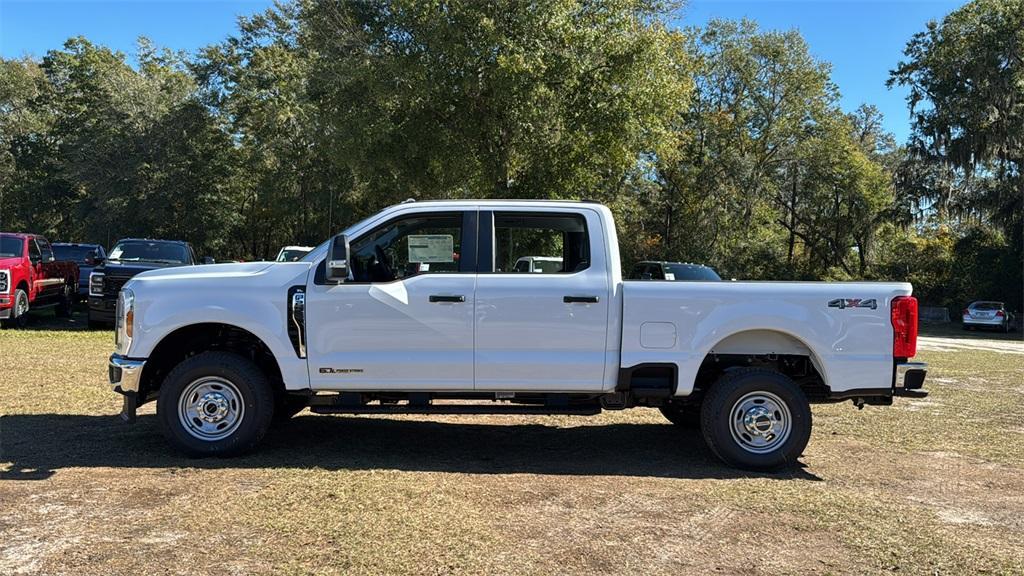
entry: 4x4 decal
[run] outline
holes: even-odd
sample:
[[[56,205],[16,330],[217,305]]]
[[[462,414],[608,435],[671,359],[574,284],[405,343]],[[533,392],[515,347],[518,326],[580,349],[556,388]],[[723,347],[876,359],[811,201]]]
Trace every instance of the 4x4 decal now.
[[[849,308],[864,308],[877,309],[877,303],[876,299],[865,299],[847,298],[845,299],[834,299],[828,302],[828,307],[844,309]]]

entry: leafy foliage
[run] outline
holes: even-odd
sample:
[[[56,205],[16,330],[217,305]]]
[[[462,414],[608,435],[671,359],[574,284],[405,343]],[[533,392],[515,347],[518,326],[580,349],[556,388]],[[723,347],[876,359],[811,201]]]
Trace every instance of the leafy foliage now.
[[[194,55],[169,52],[141,38],[134,59],[77,37],[40,59],[0,60],[0,227],[38,230],[56,239],[111,243],[123,236],[178,237],[219,258],[268,258],[283,244],[314,244],[361,217],[405,198],[590,198],[608,203],[617,217],[623,258],[695,261],[712,265],[726,277],[790,279],[908,279],[926,302],[957,307],[976,297],[1006,300],[1019,307],[1021,286],[1022,39],[1022,0],[975,0],[912,38],[889,83],[908,85],[915,136],[903,147],[882,129],[881,113],[867,103],[849,114],[840,109],[828,64],[814,58],[798,31],[761,31],[753,21],[712,21],[702,28],[679,29],[668,24],[677,5],[656,0],[501,2],[410,0],[292,0],[240,20],[236,33]]]

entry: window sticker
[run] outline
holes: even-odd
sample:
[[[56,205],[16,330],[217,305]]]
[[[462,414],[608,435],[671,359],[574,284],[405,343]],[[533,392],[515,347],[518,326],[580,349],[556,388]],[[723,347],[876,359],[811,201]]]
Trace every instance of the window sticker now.
[[[409,235],[408,240],[408,261],[421,263],[440,262],[454,262],[454,239],[452,235],[440,235]]]
[[[675,277],[674,273],[669,272],[665,272],[665,280],[671,281],[675,281]]]

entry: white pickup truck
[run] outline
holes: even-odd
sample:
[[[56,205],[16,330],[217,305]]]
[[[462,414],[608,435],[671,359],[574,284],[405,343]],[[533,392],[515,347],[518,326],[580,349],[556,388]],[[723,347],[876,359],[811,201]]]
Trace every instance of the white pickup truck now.
[[[171,444],[189,455],[237,455],[253,448],[272,425],[308,407],[314,413],[397,414],[590,414],[634,407],[659,408],[672,423],[699,428],[712,452],[733,466],[766,471],[795,465],[812,432],[810,404],[851,400],[856,404],[890,405],[894,396],[922,397],[926,365],[908,361],[916,352],[917,304],[907,283],[679,282],[623,281],[614,220],[607,207],[590,202],[508,201],[430,201],[401,203],[357,223],[295,262],[226,264],[147,271],[134,277],[121,291],[116,314],[116,350],[109,363],[109,381],[124,398],[123,419],[134,421],[137,406],[156,399],[159,425]],[[561,258],[559,268],[522,274],[514,264],[525,255]]]

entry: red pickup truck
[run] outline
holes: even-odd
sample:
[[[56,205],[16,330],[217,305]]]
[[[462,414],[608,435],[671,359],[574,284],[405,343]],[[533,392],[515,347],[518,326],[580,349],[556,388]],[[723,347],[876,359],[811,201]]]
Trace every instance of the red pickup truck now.
[[[58,316],[70,316],[76,293],[79,273],[77,264],[70,261],[56,261],[50,244],[44,237],[32,234],[10,233],[0,233],[0,319],[6,327],[24,327],[28,320],[27,313],[30,308],[53,307]]]

